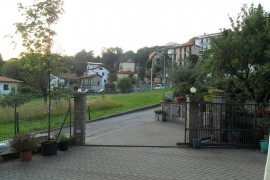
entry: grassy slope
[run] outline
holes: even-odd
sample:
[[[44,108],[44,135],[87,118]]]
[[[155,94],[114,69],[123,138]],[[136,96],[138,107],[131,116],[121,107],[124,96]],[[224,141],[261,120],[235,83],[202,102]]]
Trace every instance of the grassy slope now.
[[[92,109],[90,104],[91,114],[91,119],[93,119],[104,116],[121,112],[123,112],[135,109],[142,107],[145,107],[151,105],[156,104],[161,102],[163,98],[164,90],[155,90],[153,91],[147,91],[139,92],[124,94],[106,94],[103,98],[108,99],[113,101],[119,103],[116,107],[113,107],[105,109],[98,110]],[[90,101],[94,99],[102,98],[99,94],[98,96],[88,96],[86,100]]]

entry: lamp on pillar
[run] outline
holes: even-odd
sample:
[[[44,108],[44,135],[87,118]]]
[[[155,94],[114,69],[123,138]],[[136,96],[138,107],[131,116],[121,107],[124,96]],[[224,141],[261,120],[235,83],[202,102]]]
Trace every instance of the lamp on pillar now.
[[[190,91],[193,96],[196,92],[197,91],[195,87],[191,87],[190,90]]]

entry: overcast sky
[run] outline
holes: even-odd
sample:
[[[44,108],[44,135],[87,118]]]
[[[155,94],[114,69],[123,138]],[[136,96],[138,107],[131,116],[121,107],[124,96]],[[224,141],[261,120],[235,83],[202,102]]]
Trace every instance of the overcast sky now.
[[[195,36],[219,32],[223,28],[229,28],[230,26],[228,15],[235,18],[240,11],[243,4],[250,5],[252,3],[256,4],[261,3],[265,10],[270,12],[270,0],[65,0],[64,8],[65,12],[61,17],[55,29],[58,35],[54,38],[54,43],[53,52],[65,55],[74,55],[83,49],[87,51],[93,50],[96,56],[100,54],[102,47],[120,47],[125,51],[132,50],[135,52],[140,48],[147,46],[163,45],[169,42],[183,43]],[[15,33],[15,28],[14,23],[24,21],[18,12],[17,3],[19,2],[26,3],[33,2],[33,0],[0,0],[0,52],[4,60],[7,60],[14,57],[18,57],[19,53],[24,50],[19,46],[14,49],[10,38],[4,38],[5,35]],[[15,40],[20,46],[20,39]]]

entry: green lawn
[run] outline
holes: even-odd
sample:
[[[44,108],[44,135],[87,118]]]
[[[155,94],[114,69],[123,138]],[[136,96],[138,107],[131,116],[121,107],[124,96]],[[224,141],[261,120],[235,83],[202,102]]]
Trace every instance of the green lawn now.
[[[90,101],[94,99],[101,99],[108,100],[112,103],[108,103],[108,107],[99,109],[93,108],[91,107],[91,103],[89,104],[90,103],[86,104],[90,107],[91,111],[91,119],[92,119],[112,114],[117,114],[115,113],[123,112],[136,109],[141,107],[145,107],[151,105],[159,103],[162,101],[164,92],[166,90],[155,90],[151,91],[147,91],[139,92],[124,94],[107,94],[102,97],[101,95],[95,96],[97,95],[91,96],[87,96],[87,101]]]

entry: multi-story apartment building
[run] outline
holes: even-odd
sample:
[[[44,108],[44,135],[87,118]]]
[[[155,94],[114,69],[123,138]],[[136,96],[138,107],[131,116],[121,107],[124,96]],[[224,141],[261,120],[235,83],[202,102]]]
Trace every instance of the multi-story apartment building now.
[[[188,57],[192,54],[199,55],[200,47],[201,46],[195,45],[195,44],[191,42],[187,42],[179,45],[174,46],[174,55],[173,59],[177,64],[179,66],[186,66],[188,62],[186,61],[187,57]]]

